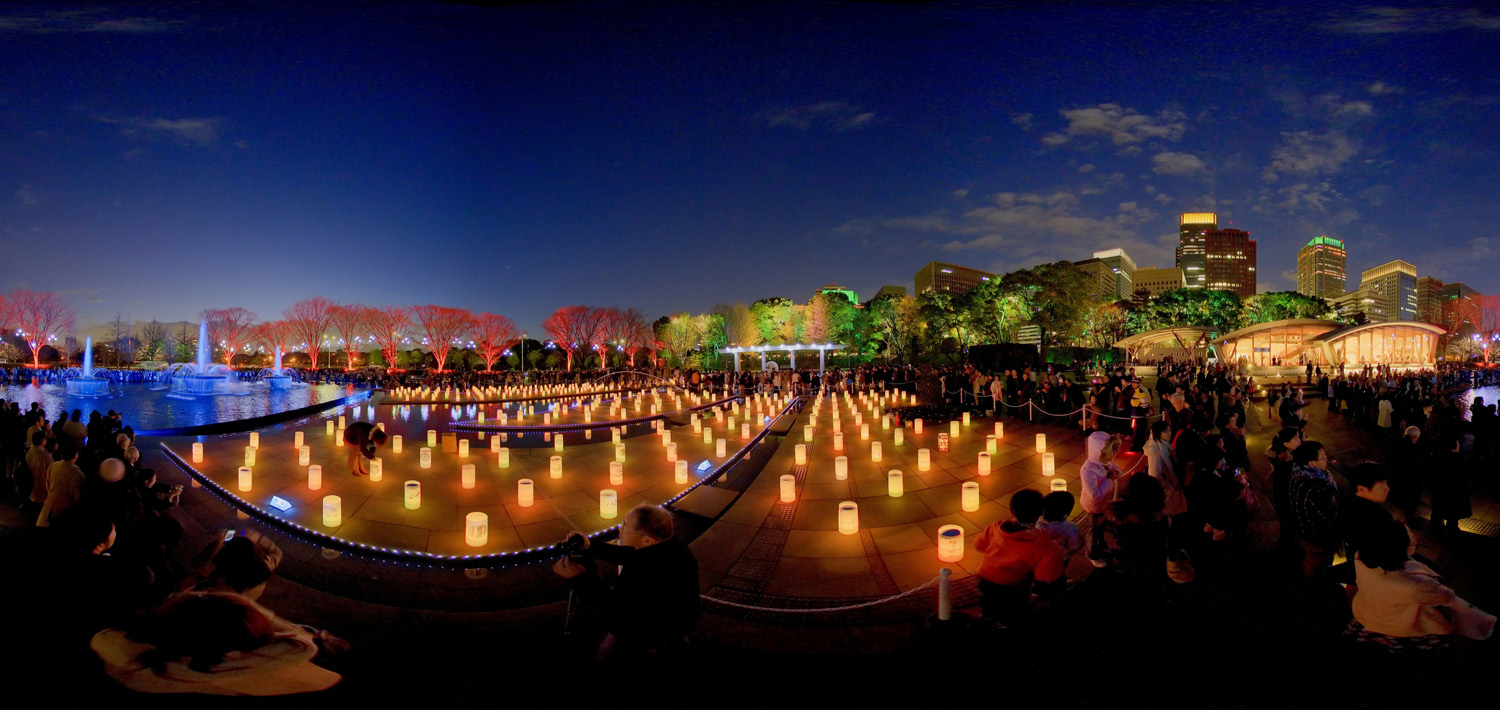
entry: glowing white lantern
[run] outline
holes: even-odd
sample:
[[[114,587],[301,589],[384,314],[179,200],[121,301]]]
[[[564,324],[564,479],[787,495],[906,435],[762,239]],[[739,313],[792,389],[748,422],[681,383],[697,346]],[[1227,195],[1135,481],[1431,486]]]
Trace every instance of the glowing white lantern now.
[[[488,526],[488,515],[482,512],[470,512],[465,517],[465,539],[468,546],[479,547],[487,544]]]
[[[305,436],[304,432],[299,430],[299,431],[294,432],[294,448],[301,448],[305,443]]]
[[[618,516],[618,499],[617,492],[612,489],[603,489],[600,493],[600,517],[606,519],[612,519]]]
[[[391,437],[392,453],[402,453],[403,449],[403,437],[400,435],[394,435]]]
[[[991,454],[996,454],[998,451],[998,439],[993,435],[986,436],[986,451]]]
[[[611,427],[611,439],[613,444],[619,444],[621,440],[621,435],[620,428],[616,427]]]
[[[321,478],[322,470],[320,465],[309,465],[307,473],[308,486],[309,490],[319,490],[321,487]]]
[[[662,442],[664,446],[668,445],[672,443],[672,435],[670,430],[663,428],[661,434]]]
[[[991,472],[991,457],[989,453],[985,452],[980,452],[977,459],[978,475],[983,476],[988,476]]]
[[[836,480],[846,480],[848,475],[848,461],[847,456],[837,456],[834,461],[835,465],[835,474]]]
[[[1067,491],[1068,483],[1066,479],[1060,478],[1054,478],[1050,484],[1050,491]]]
[[[563,462],[561,457],[557,456],[551,456],[550,463],[549,474],[552,479],[558,479],[562,478],[562,468]]]
[[[380,458],[375,458],[370,461],[369,479],[373,482],[378,482],[382,480],[383,476],[383,460]]]
[[[842,431],[841,421],[836,415],[832,420],[832,431],[837,433]]]
[[[844,451],[844,438],[842,433],[837,432],[833,434],[834,450],[839,451]]]
[[[957,562],[962,560],[964,556],[964,531],[959,525],[944,525],[938,529],[938,557],[941,562]]]
[[[436,447],[438,440],[438,432],[435,430],[427,430],[426,434],[427,436],[427,447]]]
[[[804,436],[804,441],[808,442],[812,441],[814,433],[814,426],[809,424],[804,426],[803,430]]]
[[[751,433],[750,429],[750,425],[748,422],[741,425],[741,434],[742,440],[749,440]]]
[[[1046,452],[1042,454],[1042,471],[1044,476],[1050,477],[1055,474],[1055,455],[1051,452]]]
[[[342,429],[347,427],[347,418],[343,415],[339,415],[337,419],[337,427]]]
[[[860,432],[861,440],[869,440],[869,425],[870,424],[866,423],[861,425],[861,430]]]
[[[796,480],[794,475],[790,474],[785,474],[780,477],[780,501],[784,503],[790,503],[796,500],[795,484]]]
[[[421,447],[419,451],[419,467],[422,469],[430,469],[432,464],[432,449],[428,447]]]
[[[856,502],[852,501],[843,501],[839,503],[838,514],[838,528],[840,533],[847,535],[854,535],[858,533],[859,529],[858,506]]]
[[[252,484],[252,469],[249,467],[240,467],[238,470],[238,489],[242,492],[247,492],[251,490]]]
[[[551,414],[544,411],[543,418],[543,425],[546,426],[551,424]]]
[[[726,439],[720,438],[715,441],[715,456],[721,458],[725,456],[727,451],[726,443]]]
[[[202,463],[203,459],[204,447],[203,443],[199,442],[194,442],[191,449],[192,463]]]
[[[617,441],[614,445],[614,450],[615,460],[622,463],[626,460],[625,445]]]
[[[918,448],[918,465],[919,471],[926,471],[930,470],[931,464],[931,454],[929,449],[925,448]]]
[[[871,460],[874,462],[881,462],[883,458],[882,443],[878,441],[871,442]]]
[[[960,424],[958,420],[950,421],[950,432],[949,430],[950,437],[957,438],[960,433]],[[967,418],[967,413],[965,413],[965,418]]]
[[[463,464],[461,467],[461,484],[464,489],[473,489],[475,486],[475,480],[476,476],[474,464]]]
[[[249,446],[255,447],[259,448],[259,432],[251,432],[249,435]]]
[[[510,464],[510,453],[508,447],[501,447],[497,452],[497,464],[499,468],[509,468]]]
[[[324,526],[329,527],[338,527],[341,523],[341,498],[336,495],[330,495],[324,497],[322,501],[322,521]]]
[[[609,477],[611,485],[623,485],[623,464],[617,461],[611,461],[609,464]]]
[[[896,428],[893,432],[893,443],[897,446],[902,446],[904,443],[904,427],[900,428]]]
[[[806,464],[806,458],[807,448],[806,444],[795,444],[794,449],[795,463],[798,465],[802,465]]]
[[[564,436],[559,432],[553,439],[554,446],[554,450],[558,452],[563,452],[565,447],[564,444]]]
[[[257,447],[251,446],[246,446],[244,456],[244,465],[252,467],[256,465],[256,459]]]
[[[335,425],[333,420],[327,420],[325,423],[325,436],[332,436],[334,433]]]
[[[881,416],[882,428],[884,430],[891,430],[891,416],[888,414],[886,414]]]
[[[994,435],[997,440],[1003,439],[1004,433],[1004,426],[1003,422],[996,421],[994,425],[995,430]]]
[[[421,485],[419,481],[413,480],[407,480],[404,485],[404,507],[409,510],[419,509],[421,502]]]
[[[532,479],[520,479],[518,482],[518,505],[521,507],[532,507],[534,500],[534,485]]]
[[[919,434],[923,433],[923,419],[918,418],[914,420],[914,433]]]
[[[903,479],[903,473],[899,470],[892,470],[887,473],[888,491],[889,497],[902,497],[904,492]]]
[[[1035,436],[1035,449],[1037,453],[1041,453],[1045,452],[1047,448],[1046,441],[1046,433],[1037,433]]]
[[[707,428],[702,428],[701,430],[703,443],[706,444],[712,443],[713,439],[713,433],[711,429]]]
[[[458,440],[458,454],[460,458],[467,458],[469,455],[470,444],[469,440]]]
[[[684,484],[688,482],[688,462],[685,460],[678,460],[674,465],[674,479],[677,484]]]
[[[666,460],[669,462],[675,462],[678,457],[678,446],[675,442],[667,445],[666,450]]]
[[[978,482],[969,481],[961,484],[961,509],[966,512],[974,512],[978,510],[980,505],[980,491]]]

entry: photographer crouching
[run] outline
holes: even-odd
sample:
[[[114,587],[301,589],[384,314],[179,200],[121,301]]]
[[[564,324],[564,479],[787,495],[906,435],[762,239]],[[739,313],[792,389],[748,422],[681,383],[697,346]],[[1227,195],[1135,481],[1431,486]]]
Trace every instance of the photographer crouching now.
[[[586,536],[574,531],[563,544],[568,553],[552,568],[584,602],[604,612],[608,634],[598,648],[597,660],[611,665],[630,666],[647,665],[684,647],[687,635],[695,628],[699,614],[698,564],[689,548],[675,537],[671,515],[657,506],[639,505],[627,513],[621,526],[618,545],[591,545]],[[620,567],[612,588],[598,575],[594,560]]]

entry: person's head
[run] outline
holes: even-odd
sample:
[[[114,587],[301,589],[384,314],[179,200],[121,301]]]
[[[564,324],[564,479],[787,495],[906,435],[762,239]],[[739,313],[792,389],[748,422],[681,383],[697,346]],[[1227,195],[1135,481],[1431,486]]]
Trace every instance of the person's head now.
[[[78,448],[71,439],[60,439],[55,459],[65,461],[76,461],[79,453]]]
[[[73,554],[86,554],[99,555],[107,551],[114,545],[116,538],[116,530],[108,513],[94,505],[86,502],[72,505],[53,519],[50,526],[63,551]]]
[[[1044,496],[1042,517],[1049,522],[1058,522],[1066,520],[1071,513],[1075,504],[1075,497],[1067,491],[1053,491]]]
[[[1044,511],[1044,497],[1041,492],[1029,489],[1023,489],[1013,494],[1010,503],[1012,515],[1016,522],[1026,525],[1033,525]]]
[[[126,471],[126,467],[125,462],[117,458],[109,458],[100,463],[99,470],[99,476],[105,483],[118,483],[124,479]]]
[[[81,422],[82,416],[81,409],[74,409],[71,414],[71,421],[76,422]]]
[[[130,437],[124,434],[118,434],[115,438],[116,447],[122,450],[129,448],[131,445]]]
[[[385,445],[389,437],[383,429],[376,428],[371,432],[370,441],[377,447]]]
[[[128,446],[124,451],[125,461],[130,465],[135,465],[139,460],[141,455],[139,449],[133,446]]]
[[[1351,488],[1356,496],[1378,503],[1386,502],[1390,491],[1389,482],[1389,471],[1385,466],[1371,461],[1364,461],[1354,466],[1347,475]]]
[[[632,509],[626,516],[620,531],[620,544],[639,549],[663,542],[674,537],[674,527],[671,515],[663,509],[657,506],[642,504]]]
[[[1163,419],[1157,421],[1152,424],[1151,434],[1153,439],[1165,441],[1168,440],[1171,434],[1171,423]]]
[[[1128,480],[1124,494],[1124,498],[1138,513],[1149,514],[1161,513],[1165,508],[1165,492],[1160,482],[1155,478],[1149,475],[1133,475]]]
[[[1395,521],[1386,521],[1371,529],[1361,544],[1358,554],[1361,562],[1368,568],[1393,572],[1403,569],[1409,558],[1408,550],[1412,540],[1405,526]]]
[[[280,561],[280,551],[269,540],[262,538],[258,541],[245,537],[234,537],[222,545],[212,559],[213,570],[208,579],[210,586],[227,591],[231,591],[253,600],[260,596]]]
[[[153,612],[140,627],[128,634],[134,640],[154,647],[140,656],[141,662],[159,673],[165,673],[167,663],[184,660],[190,669],[203,673],[209,672],[232,652],[252,651],[269,643],[275,637],[275,627],[271,620],[247,601],[232,595],[210,594],[185,594],[170,600]]]
[[[39,430],[40,431],[33,432],[31,436],[31,445],[34,447],[39,447],[44,445],[47,439],[46,434]]]
[[[1283,427],[1274,435],[1271,446],[1272,451],[1279,453],[1284,452],[1294,451],[1301,446],[1300,431],[1295,427]]]
[[[1323,470],[1328,470],[1328,456],[1322,444],[1316,441],[1304,441],[1293,453],[1293,462],[1300,466],[1309,466]]]

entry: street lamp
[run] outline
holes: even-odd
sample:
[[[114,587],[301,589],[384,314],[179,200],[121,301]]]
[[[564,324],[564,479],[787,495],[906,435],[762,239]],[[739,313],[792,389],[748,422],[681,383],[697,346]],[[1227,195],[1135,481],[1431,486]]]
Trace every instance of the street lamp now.
[[[524,346],[527,335],[524,331],[521,335],[520,345],[521,363],[521,371],[524,376],[526,360],[525,359]]]

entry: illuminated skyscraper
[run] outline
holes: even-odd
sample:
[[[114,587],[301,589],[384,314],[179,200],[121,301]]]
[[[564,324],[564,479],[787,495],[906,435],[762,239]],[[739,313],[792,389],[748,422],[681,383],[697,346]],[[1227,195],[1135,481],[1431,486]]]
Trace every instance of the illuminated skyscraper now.
[[[992,273],[948,263],[933,261],[920,269],[915,276],[915,295],[935,290],[956,293],[963,293],[994,276]]]
[[[1299,250],[1297,260],[1298,291],[1305,295],[1331,299],[1343,295],[1346,287],[1346,255],[1344,242],[1323,235],[1314,238]]]
[[[1207,236],[1208,232],[1217,230],[1217,215],[1213,213],[1181,213],[1180,218],[1180,232],[1179,245],[1176,250],[1176,267],[1182,270],[1187,288],[1205,288],[1207,281]]]
[[[1371,322],[1413,321],[1418,319],[1417,277],[1415,267],[1410,263],[1400,260],[1395,260],[1362,272],[1360,289],[1369,292],[1370,307],[1365,311],[1367,319]]]

